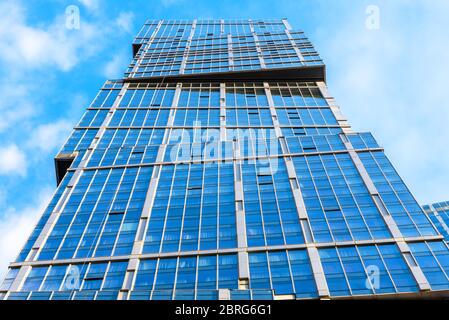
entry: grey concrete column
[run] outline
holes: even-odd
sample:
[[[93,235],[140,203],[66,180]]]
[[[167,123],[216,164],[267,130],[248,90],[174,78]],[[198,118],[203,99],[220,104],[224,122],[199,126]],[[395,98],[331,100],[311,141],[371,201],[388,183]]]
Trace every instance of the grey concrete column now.
[[[253,24],[253,23],[252,19],[248,19],[249,26],[251,34],[252,33],[256,32],[255,31]]]
[[[127,300],[129,292],[130,291],[132,290],[135,276],[136,275],[139,263],[139,259],[134,258],[129,260],[129,263],[127,269],[122,287],[119,293],[118,301],[119,300]]]
[[[305,60],[294,39],[289,31],[289,29],[286,29],[285,32],[293,47],[297,55],[301,62],[304,62]]]
[[[321,298],[325,298],[329,297],[329,292],[327,284],[319,255],[313,239],[313,235],[311,230],[307,212],[300,188],[298,184],[298,179],[291,158],[285,158],[289,178],[291,183],[292,191],[294,198],[302,231],[307,245],[307,249],[311,264],[312,270],[319,295]]]
[[[263,57],[262,50],[261,51],[259,40],[257,35],[254,31],[254,28],[252,32],[256,46],[256,51],[257,51],[260,63],[262,69],[265,69],[266,67],[266,65]]]
[[[226,84],[224,83],[220,83],[220,141],[226,141]]]
[[[222,35],[225,33],[225,21],[224,19],[220,19],[220,31]]]
[[[185,68],[186,68],[187,60],[189,54],[191,43],[192,40],[195,33],[196,26],[197,22],[196,18],[192,23],[192,27],[191,32],[188,39],[187,38],[186,48],[184,51],[183,55],[183,59],[181,63],[180,70],[179,74],[184,74]]]
[[[239,283],[239,287],[244,285],[249,282],[249,267],[248,250],[246,230],[246,222],[244,204],[244,198],[242,178],[241,171],[241,167],[240,161],[234,161],[234,185],[235,199],[236,221],[236,226],[238,249],[238,263]]]
[[[144,242],[144,238],[146,231],[147,225],[150,217],[153,204],[158,185],[161,168],[161,166],[155,166],[153,170],[152,176],[150,182],[140,219],[139,220],[138,230],[135,238],[133,247],[132,252],[133,255],[141,254],[143,247]]]
[[[228,51],[228,58],[229,62],[230,70],[233,70],[234,64],[233,50],[232,43],[232,37],[230,33],[228,36],[227,34]]]
[[[292,28],[289,23],[287,19],[282,19],[282,21],[286,29],[286,30],[291,31],[292,29]]]
[[[275,106],[274,101],[272,97],[271,90],[269,85],[267,81],[263,83],[265,93],[268,101],[269,106],[273,124],[277,138],[279,138],[283,137],[282,131],[279,122]],[[288,151],[283,149],[283,153],[288,153],[286,152]]]
[[[285,162],[287,169],[289,179],[291,183],[292,191],[297,209],[299,219],[303,219],[307,220],[308,218],[305,205],[304,202],[300,188],[298,184],[298,181],[295,169],[292,161],[290,157],[285,157]]]
[[[426,277],[421,269],[416,262],[412,254],[408,245],[405,241],[398,241],[397,244],[401,252],[415,279],[419,287],[420,291],[430,291],[431,287]]]
[[[151,215],[151,211],[153,206],[155,197],[162,168],[162,165],[155,165],[153,169],[152,175],[141,214],[137,231],[132,250],[132,255],[139,255],[142,253],[147,226]],[[163,141],[158,150],[156,163],[162,163],[164,160],[166,149],[166,144],[168,144],[171,128],[173,125],[182,88],[182,83],[178,83],[176,87],[175,92],[165,130]],[[127,269],[127,276],[125,277],[122,289],[126,291],[129,285],[130,277],[134,277],[135,271],[137,264],[136,259],[130,259]],[[122,294],[121,297],[125,298],[126,295]]]
[[[218,289],[218,299],[221,300],[230,300],[230,290],[228,289]]]
[[[142,250],[143,246],[145,232],[148,221],[150,217],[159,180],[160,172],[163,166],[159,165],[155,165],[153,169],[152,175],[145,199],[144,205],[139,222],[138,230],[133,247],[132,254],[140,254]],[[182,84],[178,82],[175,92],[171,108],[169,117],[167,121],[166,128],[164,135],[163,142],[159,147],[157,155],[156,163],[162,163],[164,160],[166,149],[166,145],[169,141],[170,129],[173,125],[175,116],[175,112],[178,105],[180,95],[182,88]]]
[[[241,176],[239,177],[236,176],[241,174],[240,165],[240,161],[234,161],[234,167],[235,177],[234,182],[236,214],[237,233],[238,247],[243,249],[247,248],[246,231],[245,211],[243,206],[244,200],[243,185]]]
[[[346,137],[343,137],[344,143],[356,167],[374,202],[385,222],[389,230],[401,251],[403,257],[410,269],[421,291],[425,291],[430,290],[430,285],[421,269],[414,260],[410,252],[410,250],[399,228],[381,198],[377,189],[371,179],[357,153],[354,149],[352,145]]]
[[[317,82],[317,85],[321,93],[329,106],[337,121],[345,134],[353,133],[353,131],[347,119],[342,113],[334,98],[329,94],[326,84],[323,82]]]
[[[324,272],[322,268],[321,261],[314,243],[307,212],[299,185],[297,176],[291,157],[284,157],[285,162],[298,215],[299,222],[306,242],[308,244],[307,248],[312,267],[312,269],[320,297],[329,297],[329,292],[326,280],[324,276]],[[277,135],[280,140],[284,139],[279,123],[275,106],[268,83],[264,83],[265,90],[270,107],[271,114],[273,118],[273,122]],[[287,147],[285,141],[281,145],[284,154],[287,153]]]
[[[24,282],[24,281],[31,270],[33,268],[30,266],[22,266],[19,271],[9,290],[8,289],[9,292],[20,291],[21,288]]]
[[[342,134],[343,141],[354,164],[361,177],[371,196],[375,204],[382,216],[393,237],[396,239],[403,239],[403,236],[394,220],[391,216],[382,200],[379,195],[379,193],[367,171],[354,148],[347,138]]]
[[[315,246],[307,246],[307,250],[311,264],[311,266],[315,280],[319,297],[322,298],[329,298],[330,294],[322,265],[318,250]]]

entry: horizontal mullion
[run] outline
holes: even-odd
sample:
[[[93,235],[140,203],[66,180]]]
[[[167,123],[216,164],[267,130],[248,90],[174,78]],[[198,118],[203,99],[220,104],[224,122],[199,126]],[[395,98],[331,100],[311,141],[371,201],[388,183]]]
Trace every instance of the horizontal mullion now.
[[[220,157],[207,159],[192,159],[188,160],[168,161],[152,162],[136,164],[130,164],[116,165],[104,166],[84,167],[79,169],[86,171],[107,169],[120,168],[145,167],[150,166],[163,165],[173,165],[177,164],[198,163],[223,162],[228,162],[250,160],[255,160],[266,159],[295,157],[316,156],[321,155],[342,154],[349,153],[349,150],[339,150],[335,151],[328,151],[301,153],[292,153],[280,154],[252,156],[246,156],[223,158]],[[357,149],[353,151],[362,153],[363,152],[382,152],[385,150],[382,148],[370,148],[366,149]],[[70,168],[67,170],[73,172],[77,170],[77,168]]]
[[[128,255],[124,256],[112,256],[88,258],[81,258],[54,260],[38,261],[15,262],[9,265],[12,268],[23,266],[44,266],[57,265],[78,264],[115,261],[127,261],[133,259],[145,260],[150,259],[177,257],[196,256],[220,254],[233,253],[237,253],[241,251],[241,248],[232,248],[228,249],[221,249],[174,252],[161,253]],[[397,243],[397,240],[393,238],[384,239],[357,241],[334,242],[322,243],[314,243],[290,245],[267,246],[249,247],[245,248],[247,252],[251,253],[255,252],[278,251],[304,249],[311,246],[315,247],[319,249],[341,247],[364,246],[387,244],[393,244]],[[440,241],[444,238],[441,236],[425,236],[423,237],[415,237],[402,239],[407,243]]]

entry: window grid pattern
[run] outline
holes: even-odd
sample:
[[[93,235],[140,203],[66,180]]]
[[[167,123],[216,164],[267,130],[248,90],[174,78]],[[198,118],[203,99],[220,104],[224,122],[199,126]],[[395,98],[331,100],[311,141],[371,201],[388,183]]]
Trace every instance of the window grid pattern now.
[[[275,106],[279,108],[296,106],[321,107],[326,107],[328,106],[327,102],[322,95],[318,88],[312,83],[270,83],[271,92]]]
[[[156,86],[152,84],[131,84],[115,112],[113,120],[100,139],[88,163],[88,167],[153,164],[166,130],[171,132],[164,161],[185,161],[233,158],[236,147],[241,157],[282,155],[280,140],[276,136],[269,112],[268,99],[261,83],[226,83],[226,141],[220,142],[219,118],[220,92],[218,83],[197,84],[182,84],[179,102],[175,108],[175,128],[167,128],[168,113],[172,107],[175,87],[172,83]],[[236,247],[235,212],[233,164],[217,163],[163,166],[156,199],[145,239],[144,252],[149,253],[223,249]],[[134,167],[125,169],[89,170],[82,175],[89,180],[79,182],[55,227],[39,255],[38,260],[128,255],[131,251],[153,167]],[[300,185],[305,201],[315,242],[384,239],[391,237],[348,155],[337,154],[293,158]],[[248,246],[300,244],[304,242],[284,161],[281,156],[274,174],[269,174],[262,169],[272,166],[274,159],[246,160],[242,162]],[[275,82],[270,84],[278,115],[291,112],[319,112],[321,120],[301,125],[287,123],[282,129],[285,139],[286,152],[294,153],[346,152],[338,124],[325,122],[331,118],[322,115],[329,109],[314,83]],[[232,297],[239,298],[266,294],[270,288],[305,298],[315,297],[315,290],[296,289],[295,278],[291,275],[290,285],[272,280],[268,288],[252,288],[247,292],[233,290]],[[64,152],[80,151],[79,156],[72,167],[76,167],[96,134],[97,129],[76,129],[64,148]],[[345,135],[356,150],[380,148],[370,133]],[[94,127],[104,120],[103,104],[96,107],[90,107],[78,126]],[[75,298],[98,298],[97,288],[84,295],[78,294]],[[178,297],[201,298],[201,293],[184,292]],[[25,258],[34,242],[31,237],[20,258]],[[160,117],[160,128],[142,128],[146,121],[154,121],[148,125],[156,124]],[[210,154],[208,148],[214,143],[220,145],[217,152]],[[179,142],[185,143],[189,148],[185,158],[183,147]],[[200,122],[210,128],[192,128]],[[110,84],[108,91],[119,91],[113,87],[122,84]],[[53,291],[51,283],[45,291]],[[339,207],[328,208],[332,202]],[[172,152],[177,152],[177,157],[172,157]],[[180,125],[191,128],[179,129]],[[202,298],[214,296],[210,293]],[[101,194],[95,199],[94,193]],[[109,92],[102,99],[107,99]]]
[[[449,202],[439,202],[441,203],[436,203],[432,205],[428,205],[422,206],[428,216],[435,226],[439,232],[445,237],[445,242],[449,241]]]
[[[409,268],[396,245],[377,245],[375,246],[362,246],[340,247],[320,249],[319,253],[327,282],[331,295],[336,297],[341,296],[359,296],[377,294],[391,294],[405,292],[416,292],[418,288]],[[370,276],[369,270],[374,271],[377,276],[375,280]]]
[[[423,210],[418,204],[383,152],[364,152],[359,154],[360,158],[378,191],[388,211],[394,219],[403,236],[408,237],[430,236],[437,235],[437,232],[426,215]]]
[[[216,142],[220,140],[220,128],[176,128],[170,130],[168,144],[178,144],[187,143],[191,144],[198,143],[205,143]]]
[[[193,108],[185,109],[179,109],[179,107],[176,111],[175,117],[173,125],[175,126],[188,127],[200,126],[201,127],[210,127],[208,126],[216,127],[220,126],[220,108],[198,109],[191,109]]]
[[[118,89],[102,89],[93,101],[91,105],[90,104],[90,108],[95,109],[110,109],[113,105],[119,94],[120,90]]]
[[[317,243],[331,297],[420,292],[408,265],[421,268],[433,290],[448,290],[447,245],[430,237],[439,235],[432,224],[410,193],[370,133],[352,133],[345,121],[337,121],[332,99],[324,99],[319,82],[273,81],[245,81],[253,73],[243,72],[241,82],[218,80],[218,73],[208,83],[205,78],[187,84],[187,80],[218,72],[261,71],[274,76],[282,74],[279,68],[301,73],[301,67],[316,67],[308,70],[318,77],[324,66],[314,47],[301,31],[289,30],[288,24],[281,20],[253,21],[236,20],[160,21],[148,20],[136,38],[133,49],[136,53],[122,80],[112,80],[105,83],[58,154],[58,160],[76,156],[48,207],[0,288],[0,299],[27,299],[80,300],[125,298],[136,299],[218,299],[218,289],[230,289],[231,299],[271,299],[277,295],[305,299],[318,297],[305,239]],[[249,248],[249,279],[238,279],[237,228],[236,210],[244,210],[246,238]],[[383,200],[376,205],[346,147],[349,141],[359,155]],[[399,227],[412,252],[400,253],[379,209],[384,206]],[[35,244],[64,191],[67,195],[42,245]],[[131,252],[142,247],[138,268],[129,283],[123,283]],[[19,266],[27,258],[35,262],[16,292],[8,292],[19,273]],[[300,221],[296,203],[303,197],[308,221]],[[380,284],[369,282],[372,269],[379,272]],[[152,175],[158,154],[165,160]],[[138,82],[140,77],[161,77],[161,84],[149,79]],[[65,264],[64,259],[78,259],[85,264]],[[129,294],[118,291],[125,285],[131,285]],[[176,76],[186,74],[182,81],[164,76]],[[287,170],[287,160],[292,160],[294,170]],[[152,176],[155,189],[148,190]],[[75,184],[69,186],[69,181],[76,175]],[[145,201],[149,210],[142,216]]]
[[[347,150],[344,144],[339,135],[316,135],[318,136],[300,137],[285,137],[287,147],[289,153],[302,153],[319,152],[340,151]]]
[[[289,180],[286,167],[283,159],[266,159],[262,160],[245,160],[241,166],[243,186],[247,241],[249,247],[294,244],[300,244],[304,243],[304,239],[299,220],[294,199]]]
[[[200,108],[214,108],[220,107],[220,91],[219,84],[212,83],[208,84],[187,84],[183,83],[182,88],[177,106],[179,107]]]
[[[192,36],[190,35],[195,22],[163,21],[158,31],[154,34],[158,23],[154,22],[145,25],[136,38],[134,44],[141,46],[136,56],[130,65],[125,75],[132,78],[191,74],[211,73],[235,71],[269,69],[321,65],[324,65],[312,45],[301,31],[292,31],[287,35],[285,26],[282,21],[272,22],[261,21],[257,22],[251,21],[197,21]],[[259,63],[262,59],[264,64]]]
[[[112,298],[116,298],[122,286],[128,261],[121,261],[117,262],[95,263],[65,265],[58,265],[39,267],[33,267],[26,277],[21,289],[22,292],[32,293],[30,301],[36,293],[40,291],[40,295],[34,297],[40,300],[45,299],[50,299],[51,292],[58,292],[53,295],[53,299],[57,301],[59,292],[61,298],[67,299],[75,294],[77,299],[93,299],[98,290],[102,290],[112,294]],[[97,300],[102,298],[97,296]]]
[[[171,136],[172,140],[166,147],[166,152],[164,158],[165,162],[174,162],[198,160],[198,161],[232,159],[234,156],[234,151],[237,146],[232,143],[236,141],[238,145],[239,157],[243,158],[254,157],[265,157],[270,156],[283,155],[281,145],[273,129],[238,128],[238,129],[227,129],[227,141],[219,142],[219,131],[216,129],[216,135],[211,135],[207,138],[201,139],[202,142],[188,143],[190,135],[183,131],[178,136],[178,132]],[[293,154],[343,152],[348,150],[339,135],[323,135],[322,136],[298,137],[289,137],[285,138],[287,149],[287,153]],[[137,147],[137,155],[132,154],[124,160],[125,164],[148,164],[153,162],[155,158],[158,146],[150,146],[145,150]],[[379,149],[378,144],[363,144],[362,149]],[[118,151],[116,148],[111,154],[112,162]],[[173,140],[177,137],[179,142],[184,141],[181,143],[177,143]],[[357,136],[360,134],[352,134],[351,136]],[[208,131],[204,131],[203,134],[208,134]],[[183,134],[187,134],[185,140]],[[128,153],[132,150],[128,148]],[[192,134],[195,135],[194,130]]]
[[[159,109],[139,110],[116,110],[112,119],[108,126],[109,127],[164,127],[168,120],[170,109],[166,109],[158,108]]]
[[[412,253],[417,263],[421,268],[431,286],[432,290],[445,290],[449,284],[449,250],[447,246],[444,242],[421,242],[419,243],[413,243],[409,245]]]
[[[126,147],[142,147],[150,145],[156,145],[161,144],[164,136],[165,129],[125,129],[106,129],[102,137],[98,143],[96,150],[99,149],[104,149]]]
[[[85,150],[89,147],[92,142],[98,131],[97,129],[75,129],[59,153],[64,154],[70,154],[76,151]]]
[[[346,136],[348,140],[351,144],[355,150],[369,149],[372,148],[380,148],[380,147],[377,142],[374,138],[371,133],[358,133],[356,134],[347,134]]]
[[[161,88],[157,86],[146,88],[133,88],[136,86],[131,86],[129,90],[126,91],[117,108],[125,108],[130,109],[135,108],[139,109],[161,107],[171,107],[174,95],[175,89],[174,85],[167,85],[164,89],[164,87]]]
[[[281,146],[274,129],[264,128],[249,128],[227,129],[226,133],[227,135],[227,139],[231,141],[235,140],[238,145],[239,155],[241,157],[267,156],[270,155],[282,154]]]
[[[130,255],[133,244],[151,175],[152,167],[143,167],[141,168],[116,169],[85,171],[77,184],[44,245],[38,257],[40,261],[44,260],[95,257]]]
[[[82,119],[78,125],[78,127],[97,127],[101,126],[108,113],[108,110],[92,109],[94,110],[87,110]]]
[[[61,183],[58,187],[49,204],[36,225],[33,230],[33,231],[15,261],[18,262],[26,261],[27,258],[35,242],[38,238],[47,222],[50,216],[55,208],[73,175],[73,172],[68,172],[64,177]]]
[[[202,161],[211,160],[222,161],[227,159],[230,160],[233,158],[233,143],[228,141],[222,142],[212,141],[214,142],[200,143],[191,143],[170,144],[166,146],[166,152],[164,158],[164,162],[181,162],[183,163],[191,161]]]
[[[291,250],[289,251],[282,251],[251,253],[249,254],[250,286],[253,289],[269,289],[273,288],[275,293],[279,295],[286,294],[295,294],[296,298],[317,298],[318,295],[308,255],[306,250]]]
[[[210,255],[187,257],[170,258],[143,260],[140,261],[132,291],[130,295],[130,300],[149,300],[180,299],[189,300],[218,299],[218,294],[217,290],[221,288],[234,289],[238,288],[237,257],[235,254]]]
[[[342,133],[343,132],[341,128],[336,126],[334,127],[281,127],[282,133],[285,137],[297,137],[306,136],[327,135],[337,135]]]
[[[334,242],[353,241],[391,238],[389,231],[367,188],[349,155],[349,154],[322,155],[302,157],[294,157],[293,161],[315,241],[320,242]]]
[[[276,110],[280,125],[283,126],[293,127],[308,126],[337,126],[338,123],[333,113],[330,108],[311,109],[297,108],[284,108],[286,109],[277,108]]]
[[[173,252],[232,248],[236,246],[236,237],[234,197],[234,189],[233,184],[234,176],[232,163],[208,163],[206,164],[198,164],[167,166],[162,167],[157,190],[147,229],[144,246],[143,253]]]
[[[7,274],[5,278],[0,286],[0,290],[2,291],[6,291],[9,290],[18,273],[20,269],[18,268],[13,268],[9,269]]]
[[[259,83],[250,84],[241,84],[237,83],[233,84],[226,84],[226,107],[269,107],[268,101],[263,85]]]

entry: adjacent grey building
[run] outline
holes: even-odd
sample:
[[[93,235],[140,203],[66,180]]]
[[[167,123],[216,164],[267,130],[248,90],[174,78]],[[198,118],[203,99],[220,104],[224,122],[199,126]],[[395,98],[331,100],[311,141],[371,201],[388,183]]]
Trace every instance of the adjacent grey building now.
[[[444,201],[446,202],[442,202],[428,205],[424,205],[423,207],[425,211],[438,230],[444,237],[446,242],[449,241],[449,201]]]

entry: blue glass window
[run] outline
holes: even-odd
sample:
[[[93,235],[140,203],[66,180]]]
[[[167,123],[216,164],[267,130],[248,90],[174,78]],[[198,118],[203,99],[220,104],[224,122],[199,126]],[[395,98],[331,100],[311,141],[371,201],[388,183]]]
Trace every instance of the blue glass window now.
[[[198,281],[197,286],[198,290],[209,289],[217,289],[217,256],[200,256],[198,259],[198,279],[201,279],[201,281]]]
[[[11,268],[8,272],[0,287],[0,291],[5,291],[9,290],[18,273],[20,269],[21,268]]]
[[[33,267],[29,274],[28,275],[21,289],[21,291],[38,291],[48,270],[48,267]]]
[[[271,289],[270,276],[268,265],[267,256],[265,252],[261,253],[250,253],[249,256],[250,280],[251,289]]]
[[[219,269],[218,288],[237,289],[238,285],[238,268],[237,255],[219,255],[218,268]]]
[[[314,298],[318,296],[317,290],[313,273],[308,255],[306,250],[291,250],[287,252],[290,263],[292,276],[295,288],[296,297],[301,298]]]
[[[274,290],[277,295],[288,294],[294,293],[290,271],[287,257],[286,252],[269,252],[268,255],[270,266],[271,274],[271,278]]]
[[[82,288],[84,290],[100,290],[103,282],[108,264],[106,263],[99,263],[95,264],[91,264],[85,277],[84,280]]]
[[[66,274],[67,268],[66,264],[62,266],[52,266],[46,277],[45,281],[42,286],[41,290],[44,291],[58,291],[60,288]]]
[[[446,289],[449,283],[448,277],[449,265],[449,251],[446,245],[442,242],[430,242],[414,243],[409,244],[412,253],[417,263],[423,271],[427,279],[433,290],[442,290]]]
[[[144,260],[140,261],[138,270],[134,286],[134,290],[152,290],[153,286],[154,278],[156,272],[157,260]]]
[[[378,191],[388,211],[394,219],[404,237],[408,237],[429,236],[436,235],[436,231],[425,214],[412,195],[384,153],[380,152],[362,152],[358,154],[360,158]]]

